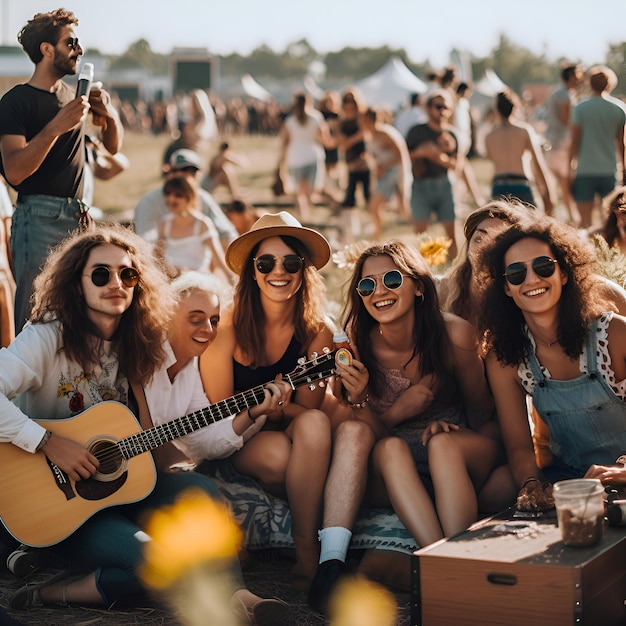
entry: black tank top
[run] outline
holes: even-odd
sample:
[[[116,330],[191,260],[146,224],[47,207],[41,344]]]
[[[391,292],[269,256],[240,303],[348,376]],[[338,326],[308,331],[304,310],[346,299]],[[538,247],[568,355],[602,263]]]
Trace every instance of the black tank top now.
[[[233,358],[234,384],[235,393],[239,393],[271,381],[275,378],[277,374],[288,374],[297,366],[297,361],[303,354],[302,346],[294,336],[291,340],[285,352],[277,362],[271,365],[254,368],[242,365]]]

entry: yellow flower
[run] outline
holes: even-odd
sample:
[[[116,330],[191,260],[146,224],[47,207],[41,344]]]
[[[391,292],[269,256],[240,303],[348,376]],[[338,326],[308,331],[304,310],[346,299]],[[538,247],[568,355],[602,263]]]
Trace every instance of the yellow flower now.
[[[330,610],[330,626],[395,626],[397,617],[397,603],[392,593],[380,585],[363,578],[359,578],[341,583],[331,599]]]
[[[63,384],[58,387],[57,396],[58,397],[60,398],[69,395],[74,389],[73,385],[69,384]]]
[[[445,263],[448,257],[448,251],[452,243],[451,239],[444,237],[436,237],[438,238],[423,241],[419,246],[419,251],[426,261],[432,266],[436,266]]]
[[[197,488],[191,488],[183,493],[180,498],[174,505],[158,510],[149,518],[145,531],[151,540],[145,543],[143,564],[139,573],[147,586],[157,589],[163,589],[170,586],[186,572],[197,566],[211,561],[234,558],[241,542],[241,531],[231,517],[227,507],[221,503],[211,499],[205,492]]]

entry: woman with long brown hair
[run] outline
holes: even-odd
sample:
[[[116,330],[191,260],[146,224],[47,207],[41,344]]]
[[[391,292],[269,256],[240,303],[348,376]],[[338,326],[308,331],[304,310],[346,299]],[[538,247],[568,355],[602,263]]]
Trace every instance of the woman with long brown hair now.
[[[332,347],[332,334],[324,314],[325,286],[318,271],[330,259],[330,248],[324,237],[314,230],[305,228],[287,212],[263,215],[250,230],[232,243],[226,251],[226,262],[239,277],[232,306],[224,313],[219,334],[200,359],[200,369],[205,389],[212,403],[289,373],[296,367],[299,358],[323,353],[324,349]],[[288,498],[292,518],[292,530],[298,563],[296,571],[304,588],[313,577],[318,564],[319,548],[317,533],[320,523],[323,491],[330,461],[331,431],[329,418],[320,409],[324,395],[324,388],[299,387],[278,410],[269,413],[264,428],[230,458],[237,471],[255,478],[269,493]]]

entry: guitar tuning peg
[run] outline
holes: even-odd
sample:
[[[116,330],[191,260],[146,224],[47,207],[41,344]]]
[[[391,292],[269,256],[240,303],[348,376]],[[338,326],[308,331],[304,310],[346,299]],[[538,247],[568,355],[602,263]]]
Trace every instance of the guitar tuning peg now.
[[[320,388],[324,388],[325,386],[325,382],[324,380],[320,380],[318,383],[318,385]]]
[[[325,354],[329,354],[331,350],[329,349],[331,348],[325,347],[323,349],[323,353]]]
[[[314,383],[311,383],[308,387],[311,391],[315,390],[316,386]]]
[[[318,357],[318,353],[316,352],[312,352],[312,359],[314,359]]]
[[[304,357],[302,357],[297,360],[297,364],[302,366],[303,365],[306,363],[306,358]]]

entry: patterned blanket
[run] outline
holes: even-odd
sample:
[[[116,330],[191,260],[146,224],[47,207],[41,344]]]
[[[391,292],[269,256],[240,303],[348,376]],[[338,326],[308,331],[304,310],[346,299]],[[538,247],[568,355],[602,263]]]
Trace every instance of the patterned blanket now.
[[[229,504],[235,518],[244,532],[244,546],[249,550],[257,550],[269,548],[287,548],[294,547],[291,531],[291,517],[287,501],[267,493],[251,478],[238,473],[228,460],[204,462],[197,470],[207,475],[214,481]],[[376,508],[361,510],[354,528],[350,549],[377,548],[412,553],[419,547],[392,510]]]

